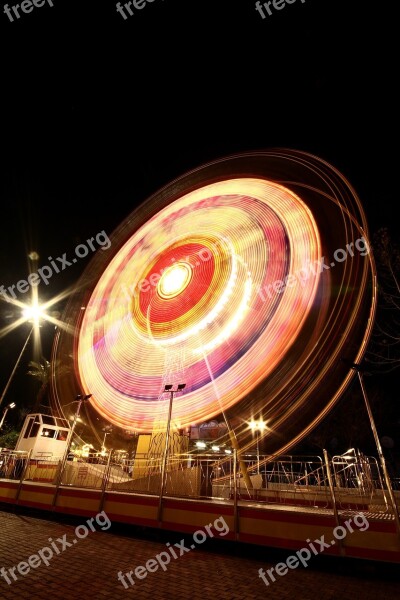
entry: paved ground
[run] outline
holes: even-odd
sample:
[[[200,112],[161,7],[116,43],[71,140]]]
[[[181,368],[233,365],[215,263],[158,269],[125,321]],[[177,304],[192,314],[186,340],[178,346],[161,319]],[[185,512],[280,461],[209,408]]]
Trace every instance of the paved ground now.
[[[258,576],[258,568],[268,569],[290,556],[290,552],[232,545],[219,539],[214,544],[207,540],[185,553],[180,542],[183,535],[142,531],[125,526],[112,526],[101,532],[101,527],[107,528],[109,523],[106,514],[92,521],[93,533],[85,519],[56,520],[52,517],[44,518],[33,513],[0,512],[0,568],[3,575],[0,579],[0,599],[64,600],[69,599],[118,599],[134,597],[139,599],[222,600],[272,599],[325,600],[353,600],[360,597],[364,600],[400,599],[399,569],[389,565],[349,560],[345,562],[327,557],[313,557],[309,568],[298,567],[279,577],[267,587]],[[120,571],[124,574],[133,570],[131,577],[134,586],[125,575],[125,586],[116,576]],[[135,568],[147,564],[150,572],[138,568],[139,579],[135,574]],[[193,544],[192,536],[185,536],[185,548]],[[177,557],[167,563],[172,547]],[[159,565],[165,561],[165,571]]]

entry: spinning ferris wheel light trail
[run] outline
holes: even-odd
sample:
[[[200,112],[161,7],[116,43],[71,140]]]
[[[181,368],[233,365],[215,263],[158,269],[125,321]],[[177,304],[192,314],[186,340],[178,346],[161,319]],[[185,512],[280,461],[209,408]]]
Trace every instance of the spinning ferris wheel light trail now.
[[[286,451],[301,439],[330,411],[353,377],[339,360],[344,348],[355,363],[363,354],[370,332],[367,325],[374,317],[371,257],[357,252],[328,270],[315,268],[325,258],[369,232],[361,203],[348,181],[331,165],[311,154],[283,149],[225,157],[185,174],[154,194],[113,232],[111,254],[99,253],[94,256],[66,310],[65,318],[70,324],[79,313],[73,333],[61,331],[54,348],[54,357],[70,364],[73,375],[66,383],[54,382],[54,392],[62,405],[77,385],[93,394],[90,404],[95,414],[125,430],[151,433],[159,416],[160,396],[164,388],[166,356],[180,354],[187,389],[174,400],[173,423],[183,429],[213,419],[224,419],[242,451],[253,444],[247,423],[254,414],[262,414],[269,427],[258,436],[265,437],[271,453]]]

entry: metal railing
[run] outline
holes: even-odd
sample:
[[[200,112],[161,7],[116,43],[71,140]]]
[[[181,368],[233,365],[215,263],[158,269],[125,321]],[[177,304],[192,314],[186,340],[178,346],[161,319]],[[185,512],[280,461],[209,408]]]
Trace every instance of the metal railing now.
[[[21,451],[2,449],[0,451],[0,479],[20,480],[21,476],[26,468],[29,455],[29,453],[25,451]]]
[[[350,509],[365,509],[371,507],[382,512],[389,511],[385,490],[378,463],[374,457],[367,457],[355,449],[340,456],[334,456],[328,461],[319,456],[286,456],[274,457],[242,454],[239,461],[234,453],[230,454],[186,452],[169,456],[166,465],[164,495],[186,498],[216,499],[253,502],[277,505],[285,505]],[[48,455],[33,459],[25,452],[0,449],[0,479],[51,483],[57,487],[70,486],[108,491],[118,491],[127,493],[161,495],[162,455],[137,455],[132,460],[118,459],[112,454],[87,459],[67,460],[61,474],[62,457]],[[399,481],[394,481],[394,489],[398,488]]]

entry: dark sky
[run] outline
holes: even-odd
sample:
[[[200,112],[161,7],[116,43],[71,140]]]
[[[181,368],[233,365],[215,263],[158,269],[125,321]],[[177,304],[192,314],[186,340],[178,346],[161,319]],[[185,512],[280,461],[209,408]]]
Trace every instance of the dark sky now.
[[[262,20],[252,0],[155,0],[125,20],[117,13],[115,0],[54,0],[53,5],[38,7],[11,22],[4,12],[0,14],[2,55],[1,134],[2,155],[0,169],[2,219],[0,285],[10,285],[27,276],[27,253],[35,248],[42,260],[72,252],[75,246],[104,229],[109,234],[152,193],[186,171],[224,155],[280,146],[312,152],[332,163],[350,180],[363,202],[372,232],[381,225],[395,226],[397,159],[394,152],[397,124],[397,19],[392,6],[364,0],[298,0]],[[24,339],[24,330],[0,339],[0,388],[4,386]],[[46,299],[73,284],[86,267],[89,256],[56,276],[39,290]],[[1,303],[1,326],[9,322],[8,305]]]

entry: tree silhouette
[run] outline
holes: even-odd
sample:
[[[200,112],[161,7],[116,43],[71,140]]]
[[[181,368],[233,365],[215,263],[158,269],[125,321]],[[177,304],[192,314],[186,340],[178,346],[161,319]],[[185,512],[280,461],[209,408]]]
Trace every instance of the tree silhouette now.
[[[30,368],[27,373],[29,375],[36,379],[40,383],[40,387],[38,393],[37,393],[35,402],[32,408],[32,412],[41,412],[41,407],[48,408],[48,403],[47,407],[43,402],[46,396],[49,383],[50,373],[50,362],[44,358],[42,358],[42,362],[30,361],[28,365]]]
[[[400,246],[394,241],[388,227],[381,227],[373,236],[373,250],[377,271],[378,296],[376,318],[369,346],[365,355],[365,360],[377,373],[386,374],[391,372],[400,367]]]

